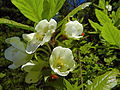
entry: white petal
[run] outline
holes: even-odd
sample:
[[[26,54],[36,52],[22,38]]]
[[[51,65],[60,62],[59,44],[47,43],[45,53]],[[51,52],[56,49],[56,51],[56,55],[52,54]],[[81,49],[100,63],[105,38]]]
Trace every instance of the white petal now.
[[[5,42],[9,43],[14,47],[20,50],[25,51],[25,44],[22,42],[21,42],[19,37],[12,37],[5,40],[7,41]]]
[[[82,24],[81,24],[77,21],[72,21],[68,22],[65,26],[65,31],[66,35],[70,38],[76,39],[80,38],[80,34],[81,35],[83,31],[83,27]]]
[[[32,33],[28,34],[24,34],[22,35],[23,39],[29,42],[32,40],[35,34],[36,33]]]
[[[30,41],[27,45],[26,49],[26,53],[31,54],[35,52],[37,48],[41,45],[41,41],[37,40],[34,40]]]
[[[43,32],[43,33],[47,32],[49,23],[45,18],[44,20],[42,20],[36,25],[35,30],[38,32]]]
[[[45,35],[41,43],[42,46],[45,42],[51,41],[50,40],[53,32],[50,31],[52,30],[48,30],[47,34],[46,32]]]
[[[35,64],[31,61],[29,62],[25,63],[27,64],[22,65],[22,67],[21,68],[27,72],[28,72],[32,69]]]
[[[13,57],[13,63],[16,64],[14,65],[18,67],[24,64],[30,60],[32,56],[33,55],[28,55],[28,54],[24,52],[18,51]]]
[[[70,71],[62,72],[61,72],[57,69],[53,69],[55,73],[56,73],[61,76],[67,76],[68,75]]]
[[[55,30],[57,26],[57,22],[53,19],[52,18],[49,22],[49,30],[53,29],[54,30]]]
[[[18,50],[19,49],[17,49],[12,46],[8,48],[7,48],[4,53],[5,58],[11,61],[13,61],[13,57],[16,53]]]
[[[70,36],[70,38],[73,38],[77,40],[78,39],[84,37],[82,36]]]
[[[74,21],[75,26],[77,30],[77,35],[81,35],[83,31],[83,27],[82,24],[77,21]]]
[[[8,66],[8,68],[13,69],[19,68],[17,67],[13,64],[12,64]]]
[[[17,49],[12,46],[10,47],[7,49],[6,49],[4,54],[6,59],[7,59],[13,62],[13,64],[8,67],[16,67],[16,68],[24,64],[32,58],[32,55],[28,55],[28,54]]]

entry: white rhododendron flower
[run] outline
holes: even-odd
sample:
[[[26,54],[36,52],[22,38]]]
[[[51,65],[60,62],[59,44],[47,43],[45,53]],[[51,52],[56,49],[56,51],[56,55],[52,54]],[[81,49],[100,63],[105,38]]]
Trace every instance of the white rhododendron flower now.
[[[32,57],[32,55],[27,54],[25,51],[25,44],[22,42],[21,42],[19,37],[13,37],[6,39],[6,42],[12,45],[13,46],[11,46],[5,50],[4,54],[6,59],[7,59],[13,62],[13,64],[8,66],[8,68],[15,69],[29,61]]]
[[[83,31],[83,28],[82,24],[81,24],[77,21],[69,21],[69,22],[65,24],[65,30],[64,28],[65,33],[68,38],[78,39],[82,37],[84,37],[79,35],[81,35]]]
[[[75,67],[75,63],[74,58],[72,52],[69,48],[64,48],[60,46],[59,46],[55,48],[54,48],[51,55],[49,60],[50,66],[54,72],[60,75],[61,76],[67,76],[68,75],[70,71],[73,71]]]
[[[29,41],[28,42],[27,46],[26,51],[28,54],[34,53],[39,46],[44,44],[44,43],[49,41],[50,40],[53,33],[54,33],[57,26],[57,22],[53,19],[52,18],[49,22],[45,19],[41,21],[36,25],[35,30],[37,31],[35,33],[27,34],[23,34],[24,41],[25,40]]]

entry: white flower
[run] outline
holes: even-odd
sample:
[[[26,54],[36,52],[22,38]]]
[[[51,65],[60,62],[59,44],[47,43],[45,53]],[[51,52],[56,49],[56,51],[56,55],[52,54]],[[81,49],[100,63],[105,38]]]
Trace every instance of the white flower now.
[[[31,59],[32,55],[27,54],[25,51],[25,44],[22,42],[21,42],[19,37],[14,37],[6,39],[6,42],[11,44],[13,46],[11,46],[5,50],[4,54],[6,59],[7,59],[13,62],[13,64],[8,66],[8,68],[15,69],[29,61]]]
[[[112,6],[110,5],[106,5],[106,9],[109,11],[112,11]]]
[[[72,52],[69,48],[64,48],[60,46],[59,46],[55,48],[54,48],[50,57],[49,61],[51,69],[56,73],[62,76],[66,76],[70,73],[69,72],[74,70],[75,66],[75,62],[73,58],[74,58]]]
[[[83,27],[82,24],[81,24],[77,21],[72,21],[68,22],[65,26],[65,30],[64,30],[67,37],[69,38],[78,39],[82,37],[83,36],[79,36],[81,35],[83,31]]]
[[[23,34],[23,38],[28,41],[27,48],[26,47],[26,52],[29,54],[34,53],[39,46],[41,45],[41,46],[46,42],[48,42],[51,38],[52,34],[54,33],[57,26],[57,22],[53,19],[52,18],[49,22],[45,19],[41,21],[36,25],[35,30],[37,31],[35,33],[27,34]]]

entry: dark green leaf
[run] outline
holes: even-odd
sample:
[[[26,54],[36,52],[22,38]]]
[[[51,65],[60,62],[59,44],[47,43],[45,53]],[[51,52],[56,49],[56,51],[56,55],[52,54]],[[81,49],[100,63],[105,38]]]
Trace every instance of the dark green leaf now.
[[[67,89],[68,90],[75,90],[70,83],[70,82],[65,79],[64,78],[65,85]]]

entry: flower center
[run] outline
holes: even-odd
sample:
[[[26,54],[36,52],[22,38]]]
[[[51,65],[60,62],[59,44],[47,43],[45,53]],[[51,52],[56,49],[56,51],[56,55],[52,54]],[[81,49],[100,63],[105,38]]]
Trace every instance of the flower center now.
[[[35,38],[36,36],[36,39],[41,41],[43,39],[44,35],[39,33],[36,33]]]
[[[61,69],[65,66],[64,65],[62,62],[58,62],[57,64],[57,68],[60,69]]]

